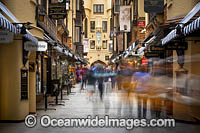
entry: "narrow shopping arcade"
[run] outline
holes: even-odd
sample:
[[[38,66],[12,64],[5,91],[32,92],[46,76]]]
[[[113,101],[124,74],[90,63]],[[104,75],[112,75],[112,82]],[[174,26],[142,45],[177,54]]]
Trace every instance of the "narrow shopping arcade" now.
[[[200,129],[200,12],[200,0],[0,0],[0,133],[25,132],[61,132],[94,133],[98,132],[115,133],[161,133],[169,132],[180,133],[198,133]]]

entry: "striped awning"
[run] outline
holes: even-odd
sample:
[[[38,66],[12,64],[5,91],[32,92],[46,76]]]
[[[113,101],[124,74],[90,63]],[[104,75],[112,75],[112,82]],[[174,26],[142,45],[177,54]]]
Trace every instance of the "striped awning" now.
[[[11,32],[15,33],[16,34],[20,34],[20,27],[22,27],[22,25],[21,24],[17,24],[17,27],[7,20],[6,17],[4,17],[0,12],[0,27],[3,27]],[[1,1],[0,3],[0,8],[8,17],[13,23],[20,23],[19,19],[18,21],[17,19],[10,11]],[[37,45],[38,43],[38,39],[33,36],[27,29],[26,32],[27,30],[27,34],[24,35],[24,37],[33,42]],[[19,29],[17,28],[18,26],[19,28]]]
[[[200,17],[199,17],[191,23],[186,26],[183,27],[183,34],[186,35],[187,35],[199,29],[200,27]],[[185,24],[191,20],[191,18],[195,16],[200,10],[200,2],[198,2],[192,10],[180,21],[180,24]],[[179,36],[176,33],[176,29],[175,29],[171,31],[166,37],[162,39],[162,45],[164,45],[170,41],[176,38],[177,37]]]
[[[27,29],[27,34],[24,35],[24,37],[33,42],[36,44],[38,44],[38,39],[33,36],[32,36],[30,32],[29,33]]]
[[[19,33],[16,27],[10,22],[1,14],[0,15],[0,27],[2,27],[11,32],[15,34],[18,34]]]
[[[20,29],[17,29],[16,26],[15,26],[10,22],[1,14],[0,15],[0,27],[2,27],[11,32],[15,34],[20,34]],[[37,39],[31,35],[31,34],[27,29],[27,34],[24,35],[24,37],[31,41],[32,41],[36,44],[38,44],[38,39]]]
[[[142,47],[138,49],[137,52],[138,54],[142,54],[140,53],[144,52],[145,47]]]
[[[173,39],[175,39],[178,35],[176,33],[176,29],[175,29],[171,31],[166,37],[162,39],[162,45],[164,45]]]
[[[184,28],[184,35],[188,35],[188,34],[192,33],[197,30],[200,29],[200,17],[198,17],[198,18],[186,26]]]
[[[195,31],[200,29],[200,17],[198,17],[198,18],[194,20],[194,21],[189,24],[185,26],[184,25],[183,32],[183,33],[185,36],[189,34],[194,32]],[[177,37],[179,36],[176,34],[176,30],[177,29],[173,30],[162,40],[162,45],[163,45],[176,38]]]

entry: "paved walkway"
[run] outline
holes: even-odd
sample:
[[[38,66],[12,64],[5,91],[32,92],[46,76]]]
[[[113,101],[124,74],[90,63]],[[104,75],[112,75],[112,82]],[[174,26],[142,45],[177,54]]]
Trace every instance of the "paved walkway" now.
[[[73,95],[68,96],[64,95],[65,100],[67,98],[71,100],[69,100],[65,101],[64,106],[49,106],[49,108],[56,108],[56,110],[50,110],[46,111],[40,110],[37,111],[37,118],[39,122],[39,118],[44,115],[48,115],[52,118],[85,118],[89,115],[93,116],[97,115],[101,117],[104,117],[105,115],[109,115],[109,117],[116,117],[114,118],[123,117],[128,117],[137,118],[137,107],[136,100],[133,99],[132,103],[133,107],[132,108],[132,112],[129,111],[129,107],[127,103],[120,104],[119,96],[121,96],[121,94],[116,92],[111,93],[109,97],[110,98],[104,97],[104,101],[100,101],[98,94],[97,92],[95,95],[93,101],[89,101],[86,91],[82,91],[80,94],[79,88],[79,84],[76,84],[72,91],[76,93]],[[51,127],[45,128],[40,125],[38,121],[37,125],[33,128],[27,128],[23,122],[21,123],[0,123],[0,133],[13,133],[17,132],[24,133],[32,133],[30,132],[37,133],[41,133],[45,132],[52,133],[58,132],[63,133],[103,133],[101,132],[110,133],[144,133],[148,132],[153,133],[165,133],[169,132],[176,133],[186,133],[184,132],[198,133],[200,130],[200,126],[198,125],[186,124],[180,123],[176,123],[176,127],[174,128],[135,128],[132,130],[127,130],[124,128],[63,128],[56,127],[56,128]],[[43,107],[44,103],[42,102],[37,105]],[[150,117],[150,112],[147,111],[147,118]],[[49,98],[50,102],[52,98]]]

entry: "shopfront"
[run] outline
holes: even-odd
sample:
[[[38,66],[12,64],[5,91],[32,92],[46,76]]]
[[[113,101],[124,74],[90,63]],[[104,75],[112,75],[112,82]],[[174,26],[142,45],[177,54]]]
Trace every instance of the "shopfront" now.
[[[174,93],[175,97],[173,98],[178,102],[174,102],[174,108],[173,113],[174,111],[174,118],[190,121],[194,121],[194,119],[200,119],[200,114],[198,110],[200,109],[200,98],[199,100],[200,92],[199,88],[200,74],[200,62],[199,58],[200,50],[199,44],[200,40],[199,34],[200,24],[200,18],[198,14],[199,14],[200,8],[200,3],[198,3],[176,26],[176,28],[169,33],[162,41],[162,45],[169,48],[173,51],[173,58],[172,56],[173,64],[173,81]]]
[[[6,6],[1,3],[0,2],[0,6],[2,11],[0,15],[1,42],[0,43],[0,62],[1,60],[0,70],[0,120],[23,120],[27,114],[34,111],[34,96],[33,98],[34,92],[34,86],[36,85],[31,85],[33,79],[31,72],[29,71],[30,67],[29,66],[31,55],[32,53],[25,50],[24,47],[27,42],[31,43],[35,46],[39,45],[38,44],[38,39],[33,36],[29,31],[23,28],[24,25],[19,22],[12,13],[8,10]]]

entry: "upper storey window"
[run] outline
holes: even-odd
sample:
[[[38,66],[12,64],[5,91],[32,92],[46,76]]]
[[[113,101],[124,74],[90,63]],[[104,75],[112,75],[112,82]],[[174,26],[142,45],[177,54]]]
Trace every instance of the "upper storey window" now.
[[[94,4],[93,7],[93,12],[96,13],[104,13],[104,5],[102,4]]]

